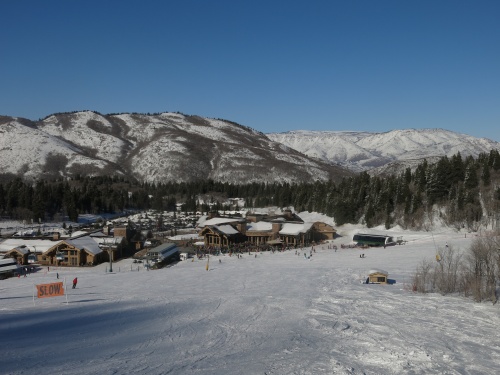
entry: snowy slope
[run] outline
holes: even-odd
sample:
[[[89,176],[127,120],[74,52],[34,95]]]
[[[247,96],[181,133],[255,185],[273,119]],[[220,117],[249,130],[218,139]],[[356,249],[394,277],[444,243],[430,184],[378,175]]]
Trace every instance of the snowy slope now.
[[[54,115],[50,116],[43,120],[39,126],[44,132],[63,139],[77,145],[83,149],[94,150],[95,157],[114,162],[119,161],[121,154],[121,149],[125,146],[124,142],[116,136],[112,136],[112,124],[100,115],[89,111],[75,113],[70,116],[63,116],[60,118]]]
[[[71,155],[75,165],[65,165],[57,171],[64,176],[122,173],[146,182],[189,181],[211,178],[215,180],[235,183],[242,182],[298,182],[316,180],[339,180],[352,172],[323,161],[314,159],[269,139],[265,135],[250,128],[227,121],[173,113],[164,113],[152,115],[136,114],[103,115],[89,111],[55,114],[37,122],[9,117],[0,117],[0,125],[4,147],[0,149],[0,160],[10,160],[7,172],[35,178],[44,170],[45,158],[40,159],[40,143],[44,142],[55,155]],[[94,161],[89,165],[84,165],[84,161]],[[19,133],[30,135],[23,138]]]
[[[147,271],[126,259],[114,264],[114,274],[106,273],[107,263],[91,268],[49,268],[24,278],[0,281],[0,370],[6,374],[145,374],[312,374],[388,375],[418,374],[497,374],[500,358],[500,336],[496,333],[500,324],[499,306],[490,303],[478,304],[461,297],[411,293],[408,283],[421,259],[433,259],[436,248],[447,244],[463,251],[470,245],[471,235],[446,231],[430,233],[400,232],[393,230],[390,234],[408,239],[408,245],[368,250],[352,249],[331,250],[325,246],[317,246],[310,261],[292,251],[245,255],[241,258],[225,256],[210,258],[208,273],[206,260],[185,261],[161,270]],[[33,300],[33,284],[56,282],[56,273],[68,282],[77,276],[79,281],[77,289],[68,289],[68,305],[64,297]],[[390,286],[361,284],[371,268],[386,269],[397,284]],[[350,226],[338,228],[340,236],[336,243],[349,243],[354,233],[362,228]],[[359,258],[362,251],[367,258]]]
[[[252,182],[306,182],[331,179],[337,181],[356,172],[368,170],[373,174],[397,172],[426,158],[430,161],[445,155],[450,156],[459,152],[465,157],[500,148],[500,143],[440,129],[396,130],[384,133],[296,131],[284,133],[263,134],[253,129],[228,121],[174,113],[146,114],[120,114],[104,115],[90,111],[54,114],[40,121],[33,121],[0,115],[0,165],[4,173],[18,174],[28,178],[83,175],[124,174],[145,182],[176,181],[193,181],[207,178],[231,183]]]
[[[341,165],[354,171],[363,171],[379,167],[386,167],[392,163],[402,163],[406,161],[428,159],[435,157],[450,156],[460,152],[463,158],[470,155],[476,157],[481,153],[488,153],[493,149],[500,149],[500,143],[484,138],[477,138],[467,135],[442,129],[408,129],[404,130],[395,130],[383,133],[355,132],[327,131],[293,131],[282,133],[273,133],[267,134],[270,139],[282,143],[307,155]]]
[[[19,121],[14,120],[0,125],[0,147],[1,165],[2,173],[11,173],[16,174],[20,173],[27,178],[33,178],[50,175],[49,177],[62,176],[65,169],[74,167],[75,165],[86,166],[92,166],[99,169],[105,168],[108,163],[103,160],[99,160],[86,156],[78,147],[73,145],[50,134],[31,126],[27,126]],[[54,165],[54,161],[47,157],[51,156],[59,155],[58,165]]]

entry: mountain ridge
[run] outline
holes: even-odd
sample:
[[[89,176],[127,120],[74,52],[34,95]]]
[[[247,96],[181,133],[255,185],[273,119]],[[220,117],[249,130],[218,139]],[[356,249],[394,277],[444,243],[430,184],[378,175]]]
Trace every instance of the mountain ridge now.
[[[90,175],[117,174],[131,177],[143,182],[154,183],[170,181],[182,182],[209,179],[231,183],[254,182],[287,182],[291,183],[333,180],[338,181],[355,173],[366,171],[372,175],[394,173],[416,166],[424,158],[431,162],[442,156],[450,156],[460,152],[463,157],[478,155],[500,147],[500,143],[484,138],[479,138],[439,128],[393,130],[380,133],[361,131],[319,131],[301,130],[265,134],[252,128],[228,120],[207,118],[175,112],[149,114],[131,113],[117,113],[104,115],[94,111],[76,111],[53,114],[37,121],[16,117],[0,116],[0,157],[2,161],[2,173],[20,176],[29,179],[70,177],[78,175]]]
[[[438,128],[431,128],[427,129],[411,129],[393,130],[380,133],[361,131],[311,131],[303,130],[266,134],[270,139],[280,142],[309,156],[337,164],[356,172],[366,171],[371,174],[376,174],[386,170],[396,171],[415,164],[415,161],[453,155],[460,152],[463,157],[471,156],[476,157],[481,153],[489,152],[493,149],[500,149],[500,143],[486,138],[478,138],[464,134]],[[389,168],[394,164],[401,166]]]
[[[251,128],[230,121],[168,112],[153,115],[130,113],[106,115],[91,111],[52,114],[37,122],[21,118],[2,116],[0,120],[0,154],[3,172],[34,179],[68,177],[79,175],[120,174],[130,176],[140,181],[151,183],[173,181],[177,182],[210,179],[231,183],[250,182],[299,182],[321,180],[339,180],[353,172],[320,160],[313,159],[282,144],[272,141],[262,133]]]

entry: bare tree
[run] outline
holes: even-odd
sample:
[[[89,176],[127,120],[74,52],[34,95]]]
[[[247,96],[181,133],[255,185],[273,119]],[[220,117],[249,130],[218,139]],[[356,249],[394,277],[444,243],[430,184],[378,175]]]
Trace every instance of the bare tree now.
[[[499,236],[484,236],[474,240],[471,245],[468,257],[468,272],[467,279],[469,283],[468,289],[476,301],[490,300],[495,304],[498,298],[497,283],[500,277],[500,261]]]
[[[428,260],[424,259],[418,267],[412,279],[412,288],[414,292],[423,293],[427,293],[425,292],[431,291],[431,287],[430,282],[431,284],[432,270],[432,263]]]
[[[456,292],[461,292],[459,280],[461,277],[460,273],[462,262],[462,255],[450,246],[443,249],[438,250],[439,262],[434,268],[435,277],[437,290],[443,294],[455,293]]]

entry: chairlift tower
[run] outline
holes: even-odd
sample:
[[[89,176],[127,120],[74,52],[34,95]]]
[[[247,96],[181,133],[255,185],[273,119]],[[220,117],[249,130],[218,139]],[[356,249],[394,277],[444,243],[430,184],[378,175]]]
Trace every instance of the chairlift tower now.
[[[112,265],[113,255],[114,251],[116,248],[116,244],[106,243],[103,243],[99,244],[99,246],[102,250],[107,251],[109,259],[109,272],[113,272]]]

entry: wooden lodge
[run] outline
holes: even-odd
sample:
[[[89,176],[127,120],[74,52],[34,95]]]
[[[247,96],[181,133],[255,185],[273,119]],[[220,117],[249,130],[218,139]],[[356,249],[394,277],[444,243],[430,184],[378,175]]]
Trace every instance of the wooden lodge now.
[[[8,258],[15,259],[18,264],[23,265],[35,264],[49,266],[74,266],[95,265],[109,260],[110,255],[113,261],[122,256],[122,249],[127,241],[122,237],[109,237],[102,233],[92,233],[82,232],[73,237],[62,240],[55,237],[48,239],[38,239],[10,238],[0,243],[0,255]]]
[[[298,246],[306,246],[312,243],[335,238],[336,230],[330,225],[320,222],[309,223],[305,222],[299,217],[288,210],[282,215],[273,215],[249,214],[246,218],[222,217],[216,217],[212,216],[203,223],[202,228],[198,234],[204,238],[204,244],[208,247],[227,247],[233,244],[245,242],[258,246],[265,245]]]

